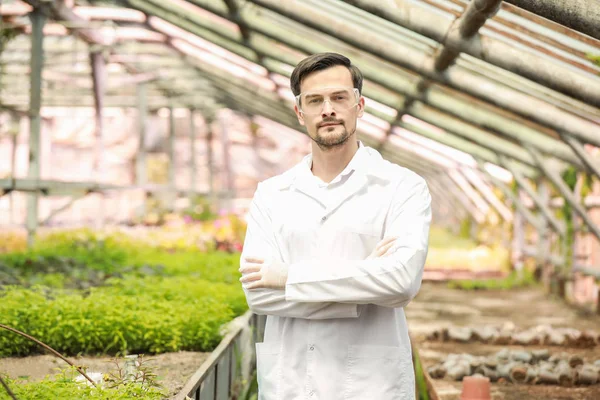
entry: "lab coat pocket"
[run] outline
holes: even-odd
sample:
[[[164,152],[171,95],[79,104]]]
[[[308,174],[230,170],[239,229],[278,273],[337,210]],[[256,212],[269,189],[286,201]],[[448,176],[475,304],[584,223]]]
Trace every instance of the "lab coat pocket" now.
[[[281,367],[279,361],[279,345],[268,343],[261,342],[263,343],[256,343],[257,371],[257,377],[259,393],[259,400],[265,400],[278,399],[278,394],[281,376]]]
[[[273,221],[275,235],[276,235],[282,254],[284,260],[290,262],[297,262],[311,258],[315,239],[315,224],[313,220],[304,213],[300,212],[293,213],[289,212],[287,215],[279,217]]]
[[[347,224],[341,228],[336,238],[336,243],[340,248],[341,253],[346,255],[347,259],[364,259],[372,252],[377,244],[380,240],[380,228],[373,224],[360,223],[355,223],[351,224]]]
[[[414,374],[410,352],[400,347],[380,346],[371,345],[367,346],[352,346],[348,347],[346,384],[344,400],[362,400],[366,399],[379,400],[414,400],[415,387],[414,382]]]

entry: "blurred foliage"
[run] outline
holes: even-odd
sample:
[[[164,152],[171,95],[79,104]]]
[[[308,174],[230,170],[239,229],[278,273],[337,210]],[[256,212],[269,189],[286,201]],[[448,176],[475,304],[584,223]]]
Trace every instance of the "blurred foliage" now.
[[[429,400],[430,398],[428,392],[427,383],[424,372],[422,363],[418,354],[415,352],[413,355],[415,372],[415,376],[417,388],[418,396],[418,400]]]
[[[218,214],[214,213],[210,202],[206,197],[202,196],[196,196],[191,199],[190,207],[183,212],[183,216],[188,220],[197,221],[210,221],[216,219],[218,216]]]
[[[167,184],[169,179],[168,172],[169,162],[168,155],[164,153],[148,153],[146,156],[147,163],[146,164],[146,174],[149,183],[156,184]]]
[[[524,268],[521,275],[516,271],[512,271],[506,278],[498,279],[465,280],[455,280],[448,282],[448,287],[453,289],[468,290],[505,290],[529,287],[538,285],[533,272],[526,268]]]
[[[459,234],[458,238],[469,239],[470,239],[471,233],[470,234],[471,228],[471,226],[472,222],[470,218],[465,218],[461,220]],[[435,241],[437,245],[441,244],[442,242]],[[436,232],[437,235],[440,232]]]
[[[499,246],[492,248],[485,246],[479,246],[473,249],[463,249],[441,248],[430,247],[428,253],[426,264],[427,268],[434,269],[467,270],[475,272],[487,270],[500,271],[509,271],[511,268],[509,250]]]
[[[146,353],[150,354],[183,350],[208,352],[213,350],[221,339],[221,327],[233,318],[246,310],[245,296],[239,285],[224,284],[186,277],[152,278],[128,278],[114,281],[112,285],[81,292],[54,290],[43,287],[28,289],[7,286],[0,294],[0,314],[4,323],[14,328],[28,333],[62,353],[67,355],[88,354]],[[0,331],[0,357],[13,356],[22,356],[39,353],[40,349],[35,343],[6,331]]]
[[[112,228],[96,232],[90,229],[56,230],[40,230],[36,236],[32,254],[41,255],[64,255],[69,257],[85,255],[87,264],[93,266],[99,263],[104,266],[111,262],[124,263],[123,257],[135,250],[131,248],[141,244],[171,251],[190,250],[210,251],[215,249],[226,252],[241,252],[246,230],[246,223],[239,215],[225,213],[212,214],[204,220],[195,219],[187,215],[165,214],[161,226],[136,226]],[[26,235],[24,231],[0,232],[0,254],[11,252],[24,252],[27,248]],[[123,246],[128,246],[124,251]]]
[[[430,229],[429,242],[429,246],[434,248],[463,249],[469,249],[477,247],[477,243],[471,239],[469,234],[470,224],[469,218],[462,221],[460,233],[459,235],[454,235],[451,231],[439,226],[432,225]]]
[[[426,263],[428,268],[437,269],[465,269],[473,271],[491,270],[510,271],[510,257],[509,250],[500,245],[487,246],[485,245],[479,245],[473,240],[463,235],[456,235],[444,228],[436,226],[432,226],[430,230],[429,245],[429,249]]]
[[[0,55],[5,48],[8,43],[19,35],[20,31],[18,27],[8,27],[4,26],[4,22],[0,21]]]
[[[0,232],[0,254],[11,252],[23,251],[27,249],[27,237],[25,231],[10,231]]]
[[[561,242],[561,247],[565,253],[565,269],[570,270],[573,263],[573,257],[575,238],[576,233],[573,221],[573,215],[574,211],[571,205],[565,200],[561,209],[556,212],[557,218],[565,220],[566,230],[565,238]],[[561,176],[563,180],[572,192],[574,191],[579,178],[582,180],[581,190],[580,194],[582,199],[590,194],[591,194],[594,182],[594,178],[592,174],[580,172],[573,166],[570,166],[562,172]]]
[[[197,196],[192,198],[189,207],[179,213],[172,212],[158,198],[149,198],[146,203],[146,214],[133,221],[134,226],[153,227],[165,228],[157,230],[161,238],[170,237],[174,239],[173,245],[188,243],[203,250],[217,249],[223,251],[240,252],[246,234],[246,224],[240,216],[222,211],[218,213],[214,212],[208,198],[204,196]],[[156,232],[151,230],[148,232]]]
[[[0,56],[1,56],[8,43],[15,38],[20,34],[20,28],[11,26],[7,27],[4,22],[2,17],[0,17]],[[4,76],[4,67],[7,63],[0,63],[0,76]],[[4,79],[0,79],[0,92],[1,90]]]
[[[27,286],[42,284],[57,288],[83,288],[102,285],[110,278],[128,276],[142,277],[153,276],[196,276],[209,281],[231,283],[237,279],[239,254],[223,252],[201,252],[193,241],[179,241],[179,234],[174,238],[159,230],[143,233],[140,229],[126,232],[98,232],[86,229],[59,231],[47,234],[35,244],[31,250],[22,250],[0,255],[0,285],[17,284]]]
[[[563,245],[566,252],[565,257],[565,268],[570,269],[572,265],[575,235],[573,220],[573,211],[571,205],[565,200],[561,212],[561,216],[564,220],[566,224],[566,232]],[[577,181],[577,169],[570,165],[562,174],[562,178],[572,192],[574,191]]]
[[[31,250],[0,254],[0,321],[34,336],[58,350],[70,355],[112,353],[155,353],[180,350],[211,351],[221,339],[220,327],[247,310],[246,299],[239,283],[239,253],[202,252],[193,244],[183,243],[174,248],[169,239],[166,246],[157,244],[154,238],[144,237],[139,230],[133,232],[97,232],[82,230],[55,232],[45,235]],[[40,351],[38,346],[7,331],[0,331],[0,356],[33,354]]]

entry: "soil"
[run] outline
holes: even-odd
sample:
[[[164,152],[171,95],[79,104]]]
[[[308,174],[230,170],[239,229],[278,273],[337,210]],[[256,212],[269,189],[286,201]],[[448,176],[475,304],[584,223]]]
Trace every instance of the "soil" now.
[[[570,306],[560,300],[549,297],[543,290],[536,288],[491,291],[464,291],[448,288],[444,283],[424,282],[418,297],[405,309],[413,343],[420,356],[424,370],[441,361],[450,353],[468,353],[476,355],[487,355],[495,353],[503,348],[529,350],[546,348],[552,354],[562,352],[582,355],[586,362],[593,362],[600,359],[600,345],[586,349],[552,346],[535,346],[495,345],[478,342],[461,343],[434,341],[427,340],[427,335],[437,329],[454,326],[480,326],[488,324],[498,326],[508,323],[514,324],[517,329],[524,329],[540,325],[550,325],[556,328],[568,327],[580,330],[593,330],[600,333],[600,318],[596,315]],[[506,382],[492,384],[492,400],[525,400],[529,399],[558,400],[600,400],[600,384],[589,386],[565,387],[554,385],[521,385]],[[459,400],[463,383],[444,379],[431,379],[428,375],[437,396],[431,398],[443,400]]]
[[[157,374],[159,383],[169,390],[171,396],[179,392],[187,381],[208,357],[210,353],[190,352],[176,352],[150,356],[146,356],[147,360],[145,364]],[[6,373],[13,379],[22,378],[32,381],[38,381],[49,375],[54,375],[58,370],[68,366],[63,360],[51,355],[41,355],[19,358],[0,358],[0,372]],[[68,357],[69,360],[77,365],[87,367],[87,372],[100,372],[104,373],[117,370],[113,357]],[[125,362],[121,359],[119,363],[122,369]]]

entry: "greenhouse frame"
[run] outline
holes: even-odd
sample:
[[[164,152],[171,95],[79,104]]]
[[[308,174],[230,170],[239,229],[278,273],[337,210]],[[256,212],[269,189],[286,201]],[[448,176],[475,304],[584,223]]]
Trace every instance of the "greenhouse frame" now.
[[[295,65],[309,54],[331,51],[347,55],[364,73],[365,114],[358,124],[358,139],[377,150],[388,160],[410,169],[425,178],[432,195],[433,220],[451,230],[465,222],[473,239],[481,229],[502,226],[510,231],[499,239],[510,252],[512,266],[518,270],[527,262],[533,262],[545,287],[563,299],[569,291],[583,290],[600,315],[600,105],[600,2],[584,0],[285,0],[1,0],[0,9],[0,224],[8,228],[25,227],[30,247],[39,228],[66,225],[82,220],[102,225],[130,218],[130,208],[145,209],[149,198],[167,199],[169,209],[201,195],[223,208],[245,210],[259,181],[281,172],[309,150],[310,142],[293,112],[294,98],[288,81]],[[161,152],[166,174],[161,182],[151,179],[147,161]],[[119,157],[122,167],[112,175],[104,167]],[[107,154],[126,142],[128,157]],[[199,393],[206,371],[187,389]],[[84,137],[71,132],[76,124],[87,124]],[[86,160],[86,173],[77,174],[76,160]],[[243,161],[262,151],[264,160]],[[75,211],[77,204],[88,201],[91,207]],[[113,197],[129,192],[129,200]],[[93,215],[85,214],[91,208],[101,210]],[[69,141],[73,150],[60,150]],[[223,395],[211,386],[216,399]],[[235,154],[233,146],[246,149]],[[234,357],[230,347],[223,354]]]

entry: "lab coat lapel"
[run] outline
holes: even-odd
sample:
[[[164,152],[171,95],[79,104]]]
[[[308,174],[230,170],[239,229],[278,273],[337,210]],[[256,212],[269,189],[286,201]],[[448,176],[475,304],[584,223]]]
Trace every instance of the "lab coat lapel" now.
[[[343,183],[338,192],[338,194],[333,200],[333,201],[327,209],[327,214],[334,212],[335,210],[345,202],[363,189],[367,187],[369,181],[367,175],[362,171],[358,170],[354,170],[352,174],[347,181]]]
[[[296,190],[308,196],[322,204],[321,199],[319,199],[319,189],[315,182],[313,181],[314,177],[304,175],[304,173],[299,176],[295,179],[293,186]]]

